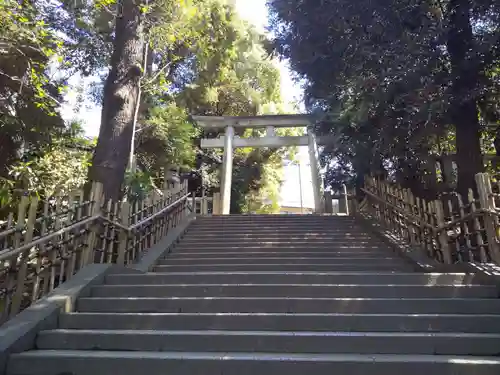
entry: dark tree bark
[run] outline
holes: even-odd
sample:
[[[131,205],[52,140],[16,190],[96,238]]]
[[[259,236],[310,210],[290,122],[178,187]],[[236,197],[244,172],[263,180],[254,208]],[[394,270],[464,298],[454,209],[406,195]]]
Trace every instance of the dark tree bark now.
[[[458,174],[458,191],[466,200],[468,189],[475,188],[475,174],[482,172],[484,168],[481,151],[480,140],[480,125],[478,117],[477,99],[476,94],[479,72],[477,61],[474,52],[474,42],[470,17],[471,5],[469,0],[450,0],[448,6],[448,14],[449,28],[447,45],[449,54],[453,79],[451,90],[451,98],[450,117],[456,129],[456,139]]]
[[[118,199],[121,193],[121,189],[130,154],[135,110],[139,97],[144,49],[144,44],[142,38],[142,15],[138,4],[133,0],[121,0],[119,8],[119,14],[116,20],[115,35],[111,60],[111,69],[105,83],[100,132],[91,170],[90,171],[90,179],[102,183],[106,199]]]

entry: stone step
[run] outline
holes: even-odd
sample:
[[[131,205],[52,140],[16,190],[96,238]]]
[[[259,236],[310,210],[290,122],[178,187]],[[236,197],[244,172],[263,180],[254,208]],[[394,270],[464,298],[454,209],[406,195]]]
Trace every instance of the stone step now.
[[[500,347],[500,334],[443,333],[357,332],[272,331],[191,330],[187,331],[178,330],[168,331],[146,330],[59,330],[43,331],[38,335],[36,347],[40,349],[72,350],[155,351],[237,352],[325,353],[388,354],[425,354],[448,355],[497,355]]]
[[[224,236],[202,237],[188,235],[181,240],[185,243],[194,242],[200,243],[223,242],[238,242],[242,241],[247,242],[283,242],[281,241],[289,242],[294,241],[315,243],[313,242],[322,242],[326,241],[331,242],[341,242],[350,241],[364,243],[371,241],[378,242],[380,241],[367,236],[361,237],[351,237],[344,235],[333,237],[335,236],[314,236],[288,235],[282,236],[283,235],[263,236]]]
[[[193,223],[193,225],[203,225],[221,223],[243,223],[254,224],[269,223],[290,224],[297,223],[318,224],[341,225],[356,225],[357,223],[354,218],[347,218],[339,219],[331,217],[326,217],[318,218],[301,216],[287,217],[276,217],[267,217],[253,218],[249,217],[245,218],[232,217],[218,218],[206,218],[198,217]]]
[[[190,251],[205,251],[209,252],[218,251],[268,251],[266,250],[273,251],[302,251],[306,252],[311,251],[329,251],[333,252],[348,251],[356,252],[361,251],[380,250],[387,251],[388,247],[387,244],[377,244],[373,245],[369,244],[365,245],[351,244],[334,244],[330,243],[322,244],[296,244],[294,245],[289,243],[281,244],[248,244],[248,243],[239,245],[235,244],[225,245],[226,244],[212,245],[195,245],[181,242],[174,246],[172,251]]]
[[[350,246],[375,245],[383,245],[383,242],[369,239],[351,240],[345,238],[337,240],[325,239],[296,239],[292,238],[274,239],[267,239],[261,238],[253,240],[251,239],[240,239],[242,240],[229,239],[225,240],[221,238],[218,238],[203,240],[196,239],[190,240],[186,238],[179,243],[183,246],[205,246],[210,247],[226,245],[227,246],[238,246],[243,247],[246,245],[254,246],[259,245],[271,246],[272,245],[300,245],[304,246],[323,245],[331,245],[329,246],[338,245]]]
[[[91,297],[154,297],[158,298],[166,296],[171,297],[190,297],[205,296],[228,297],[280,297],[284,296],[292,298],[300,297],[329,298],[403,298],[407,297],[416,298],[494,298],[498,296],[496,287],[490,286],[427,286],[405,285],[350,285],[328,284],[288,284],[207,284],[203,285],[191,284],[156,285],[106,285],[93,287]]]
[[[360,229],[339,228],[335,229],[329,228],[311,228],[303,226],[289,227],[285,228],[281,227],[244,226],[246,227],[211,227],[196,229],[192,228],[184,234],[187,236],[207,236],[211,235],[222,236],[222,237],[232,235],[249,235],[253,234],[257,236],[290,235],[321,235],[340,236],[344,235],[359,236],[371,236],[372,234]]]
[[[255,226],[259,225],[266,226],[291,226],[306,225],[310,227],[326,227],[337,228],[341,227],[345,228],[352,227],[358,227],[361,225],[355,221],[320,220],[312,220],[296,219],[292,220],[288,219],[284,220],[271,219],[265,220],[243,220],[231,219],[229,220],[209,220],[207,221],[197,220],[190,225],[193,227],[222,226],[235,225],[251,225]]]
[[[348,216],[317,215],[287,215],[283,214],[263,215],[256,215],[254,214],[250,215],[233,214],[229,215],[200,216],[198,216],[196,222],[232,221],[236,220],[247,221],[306,221],[318,221],[341,222],[354,222],[356,217]]]
[[[332,242],[342,242],[349,241],[365,243],[373,240],[375,243],[380,242],[381,241],[368,236],[360,237],[353,237],[344,235],[336,236],[314,236],[288,235],[258,236],[245,235],[239,236],[225,236],[201,237],[188,235],[181,240],[185,243],[190,242],[204,243],[217,242],[238,242],[242,241],[249,242],[279,242],[283,241],[290,242],[292,241],[309,242],[313,243],[317,241],[321,242],[325,241]]]
[[[155,267],[153,271],[162,273],[175,272],[198,271],[215,271],[219,272],[228,271],[273,271],[282,272],[286,271],[297,272],[315,271],[319,272],[338,271],[356,272],[371,271],[407,271],[411,270],[411,266],[404,264],[395,266],[394,264],[381,264],[375,265],[371,264],[367,265],[354,262],[348,263],[329,263],[331,264],[317,263],[287,264],[271,264],[267,263],[251,264],[234,263],[230,264],[202,264],[196,263],[181,265],[160,265]]]
[[[324,227],[320,228],[316,227],[310,227],[303,225],[281,227],[277,227],[256,225],[257,226],[208,226],[188,228],[185,235],[197,235],[216,234],[224,237],[227,234],[247,234],[251,232],[262,233],[262,235],[266,235],[278,233],[303,234],[309,234],[313,233],[322,234],[340,235],[348,233],[354,235],[366,234],[366,230],[359,228],[336,228]]]
[[[209,313],[230,312],[242,312],[265,313],[271,312],[282,313],[319,313],[324,312],[337,313],[408,314],[500,314],[500,299],[475,299],[471,298],[463,299],[459,298],[449,299],[425,299],[411,298],[401,299],[379,298],[298,298],[276,297],[199,297],[130,298],[80,298],[77,302],[77,310],[84,312],[192,312],[205,312]]]
[[[288,230],[296,230],[302,232],[327,231],[330,233],[340,233],[344,232],[357,233],[361,233],[365,230],[358,225],[342,225],[299,223],[292,224],[272,223],[222,223],[218,224],[214,223],[207,224],[193,225],[189,227],[189,232],[193,231],[206,231],[210,230],[227,231],[231,230],[240,231],[250,231],[254,229],[261,230],[270,230],[275,231]]]
[[[268,250],[262,251],[247,251],[243,252],[239,251],[206,251],[202,250],[198,251],[177,251],[177,249],[172,249],[174,250],[162,259],[169,259],[188,258],[192,259],[205,258],[219,258],[223,257],[238,258],[256,257],[261,258],[272,258],[277,257],[284,258],[307,257],[345,258],[355,259],[360,258],[371,258],[386,257],[392,253],[387,250],[359,251],[352,251],[334,252],[330,250],[314,251],[309,250],[301,251],[288,251],[285,249],[281,251],[272,251]]]
[[[275,228],[260,228],[258,227],[252,228],[251,234],[258,235],[266,235],[279,233],[280,234],[309,234],[340,235],[346,234],[357,235],[366,235],[367,233],[361,229],[357,230],[346,231],[341,229],[329,228],[317,229],[319,228],[304,228],[304,226],[299,226],[295,228],[283,227],[277,229]],[[238,235],[249,234],[248,229],[234,230],[229,230],[225,228],[217,229],[205,229],[201,227],[189,227],[185,233],[189,235],[210,236],[217,235],[232,235],[230,234]]]
[[[180,272],[137,274],[113,274],[106,277],[107,285],[168,284],[182,283],[189,284],[259,283],[278,284],[343,284],[394,285],[398,284],[432,286],[464,285],[478,282],[476,275],[459,273],[453,274],[431,273],[365,273],[325,272],[249,272],[242,272],[231,271],[227,272]]]
[[[497,375],[500,371],[500,358],[494,357],[414,355],[362,354],[307,354],[261,353],[256,352],[244,353],[152,352],[110,351],[38,350],[14,355],[10,358],[7,369],[7,375],[50,375],[62,373],[76,375],[108,375],[112,374],[129,375],[145,374],[152,375],[165,375],[166,373],[174,375],[215,375],[226,374],[253,375],[257,374],[272,375],[286,373],[292,375],[302,375],[308,372],[316,374],[336,374],[365,375],[369,373],[391,375],[420,375],[424,373],[429,375]]]
[[[304,256],[300,257],[256,257],[222,257],[212,258],[206,257],[196,258],[168,257],[159,261],[158,266],[167,265],[216,265],[235,264],[235,263],[248,265],[259,264],[274,264],[281,265],[298,264],[296,265],[305,264],[340,265],[346,264],[367,265],[379,266],[380,265],[392,265],[396,266],[402,263],[401,259],[380,256],[368,258],[332,257]]]
[[[206,329],[227,330],[238,330],[295,331],[299,328],[305,331],[386,332],[431,332],[500,333],[500,315],[484,314],[419,314],[415,313],[401,314],[320,313],[316,314],[270,313],[159,313],[80,313],[63,313],[59,318],[59,327],[65,329],[105,329],[114,330],[118,329],[161,330],[202,330]]]
[[[374,249],[389,248],[389,246],[381,242],[373,241],[296,241],[267,241],[263,242],[259,241],[241,240],[243,241],[229,241],[225,242],[217,241],[202,241],[198,242],[190,241],[191,242],[182,241],[175,246],[176,249],[188,249],[209,250],[215,248],[221,249],[226,248],[233,249],[237,248],[244,249],[253,249],[258,248],[262,249],[273,248],[284,248],[291,249],[295,248],[324,249],[330,249],[334,251],[345,249]]]

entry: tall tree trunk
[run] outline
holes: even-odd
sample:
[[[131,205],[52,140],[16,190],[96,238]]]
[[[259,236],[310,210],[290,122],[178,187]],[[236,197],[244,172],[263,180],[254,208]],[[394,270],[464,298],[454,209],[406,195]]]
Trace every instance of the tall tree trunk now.
[[[140,80],[142,73],[142,67],[144,48],[142,37],[142,16],[139,3],[132,0],[121,0],[119,8],[119,14],[116,19],[115,34],[110,72],[105,83],[100,132],[91,170],[90,171],[90,180],[102,182],[106,199],[116,199],[120,197],[121,189],[130,154],[133,134],[134,116],[140,90]]]
[[[452,97],[450,111],[451,119],[456,129],[456,141],[458,173],[458,190],[466,200],[468,189],[476,189],[474,175],[483,171],[484,167],[481,151],[480,138],[480,127],[478,115],[476,92],[479,75],[477,62],[474,52],[474,42],[470,18],[471,5],[469,0],[450,0],[448,6],[448,14],[449,28],[447,45],[451,64],[451,71],[453,79],[451,90]]]

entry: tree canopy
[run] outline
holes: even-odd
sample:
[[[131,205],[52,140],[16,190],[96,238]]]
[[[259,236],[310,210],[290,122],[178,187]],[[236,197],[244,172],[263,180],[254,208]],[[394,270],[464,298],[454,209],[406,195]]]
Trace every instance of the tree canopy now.
[[[474,186],[474,174],[483,170],[481,142],[486,124],[497,124],[499,119],[498,97],[500,80],[498,74],[500,54],[500,5],[494,0],[448,0],[358,1],[336,0],[325,2],[310,0],[270,0],[269,4],[272,14],[272,29],[275,35],[274,48],[282,56],[288,59],[300,78],[305,79],[309,110],[319,113],[319,132],[336,133],[340,139],[339,143],[323,150],[324,163],[330,166],[327,179],[332,185],[348,181],[362,183],[362,176],[369,173],[389,174],[405,185],[411,187],[421,195],[436,194],[435,179],[425,177],[434,169],[434,157],[446,152],[455,153],[458,167],[458,188],[462,193]],[[452,147],[444,151],[440,145],[448,142]]]
[[[101,0],[94,2],[58,0],[52,1],[17,2],[6,0],[0,6],[0,51],[0,81],[2,85],[0,112],[2,142],[0,168],[1,188],[4,193],[22,189],[44,196],[68,190],[88,180],[85,171],[89,169],[89,178],[103,183],[106,197],[116,199],[124,195],[124,185],[134,179],[128,159],[133,149],[141,175],[137,177],[138,185],[162,175],[164,167],[175,165],[185,170],[200,169],[207,189],[217,189],[221,151],[200,150],[199,139],[204,134],[190,120],[190,115],[253,115],[283,112],[279,83],[279,71],[265,48],[270,42],[252,26],[239,18],[230,2],[223,0],[162,0],[138,2],[130,0]],[[234,210],[276,210],[281,176],[281,164],[288,151],[265,149],[260,150],[242,149],[236,152]],[[98,140],[86,139],[77,127],[63,121],[61,109],[66,92],[79,89],[67,86],[70,77],[98,77],[89,92],[78,92],[80,100],[92,100],[103,108]],[[292,130],[282,130],[289,135]]]

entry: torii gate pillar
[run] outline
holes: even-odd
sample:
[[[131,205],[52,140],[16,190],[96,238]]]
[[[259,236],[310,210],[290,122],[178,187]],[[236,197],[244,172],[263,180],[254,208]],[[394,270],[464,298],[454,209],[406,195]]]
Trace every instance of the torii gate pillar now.
[[[315,210],[315,213],[319,213],[322,211],[321,192],[321,183],[319,159],[319,154],[317,142],[316,137],[312,129],[308,129],[308,147],[309,157],[311,172],[313,193]]]
[[[223,161],[222,165],[221,176],[221,214],[226,215],[230,213],[231,190],[232,180],[233,152],[234,126],[227,126],[225,130],[224,147]]]
[[[309,115],[265,115],[259,116],[220,117],[212,116],[192,116],[193,120],[197,122],[202,128],[211,129],[225,129],[225,136],[220,138],[201,139],[201,148],[223,148],[224,150],[221,173],[221,188],[220,211],[213,213],[226,215],[230,213],[231,191],[233,159],[233,148],[250,147],[270,147],[275,148],[291,146],[308,146],[314,195],[315,212],[319,213],[323,211],[321,197],[321,181],[318,154],[318,145],[326,145],[336,141],[336,136],[330,136],[316,137],[312,129],[308,130],[308,136],[277,136],[274,128],[311,127],[313,121]],[[262,137],[251,137],[247,138],[235,137],[235,128],[243,129],[248,128],[266,128],[266,135]]]

